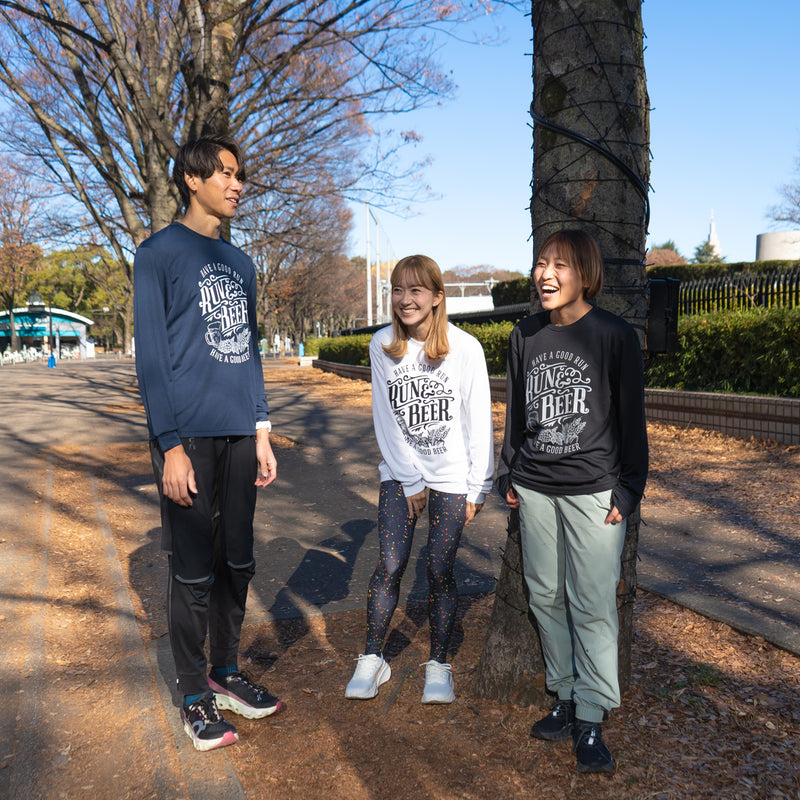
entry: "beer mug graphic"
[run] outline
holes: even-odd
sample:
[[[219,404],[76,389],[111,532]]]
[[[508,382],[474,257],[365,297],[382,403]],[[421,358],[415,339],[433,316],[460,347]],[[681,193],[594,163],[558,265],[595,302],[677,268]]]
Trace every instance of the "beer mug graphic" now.
[[[215,321],[208,324],[205,339],[206,343],[215,348],[219,348],[222,338],[221,326],[219,322]]]

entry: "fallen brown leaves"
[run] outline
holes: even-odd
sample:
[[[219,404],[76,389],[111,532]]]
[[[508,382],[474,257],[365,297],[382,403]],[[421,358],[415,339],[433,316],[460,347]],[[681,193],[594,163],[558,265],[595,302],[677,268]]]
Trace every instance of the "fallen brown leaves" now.
[[[462,598],[453,665],[458,698],[452,706],[424,707],[419,703],[423,677],[418,665],[427,659],[428,630],[424,609],[412,606],[398,612],[393,622],[397,652],[392,661],[393,678],[373,701],[345,701],[343,690],[363,641],[363,611],[249,627],[244,646],[249,668],[289,701],[286,714],[273,720],[240,724],[241,743],[229,754],[252,798],[329,798],[428,800],[604,798],[754,800],[800,798],[797,751],[800,744],[800,659],[657,597],[641,593],[636,597],[633,686],[604,729],[619,766],[614,776],[578,776],[569,744],[548,744],[531,739],[528,730],[544,709],[521,709],[473,698],[469,687],[491,613],[492,597]],[[780,530],[794,529],[800,474],[799,449],[737,440],[702,431],[651,425],[651,452],[654,475],[647,492],[655,496],[676,481],[699,502],[748,503]],[[313,370],[267,370],[268,380],[298,382],[332,402],[369,403],[369,385]],[[496,428],[502,430],[502,407],[495,407]],[[775,504],[776,489],[789,500]],[[710,498],[704,482],[716,486]]]
[[[236,718],[241,743],[225,751],[251,800],[400,800],[580,800],[631,799],[798,800],[798,753],[800,745],[800,659],[657,597],[640,592],[636,600],[632,687],[604,729],[619,766],[614,776],[578,776],[569,744],[550,744],[530,739],[529,728],[545,709],[523,709],[475,698],[469,689],[491,614],[493,596],[462,598],[452,657],[457,699],[451,706],[423,707],[420,700],[429,635],[424,607],[412,604],[397,611],[391,637],[393,676],[375,700],[345,701],[343,690],[364,640],[363,610],[244,627],[242,665],[287,701],[287,712],[261,722]],[[40,741],[42,768],[55,797],[149,797],[155,766],[143,740],[129,741],[128,714],[138,719],[164,710],[132,707],[118,679],[114,593],[118,590],[105,567],[109,554],[89,531],[96,526],[96,497],[88,476],[98,479],[139,628],[145,641],[165,635],[163,555],[158,552],[158,527],[144,530],[135,494],[154,491],[146,447],[139,443],[88,454],[81,448],[52,452],[54,473],[49,564],[55,590],[47,594],[43,674],[54,676],[42,692],[70,702],[48,705],[46,748]],[[800,495],[800,449],[736,440],[703,431],[651,426],[651,498],[666,498],[676,487],[699,506],[710,504],[734,512],[740,502],[786,535],[796,535],[797,500]],[[267,370],[267,379],[302,385],[330,402],[369,405],[370,385],[309,369]],[[495,422],[500,436],[503,408],[495,405]],[[124,752],[124,777],[111,771],[118,767]],[[165,744],[164,758],[175,759],[174,749]]]
[[[363,611],[250,627],[244,649],[247,667],[289,702],[286,713],[270,721],[238,722],[242,740],[229,754],[251,798],[437,798],[626,798],[798,798],[797,753],[800,718],[800,665],[795,657],[653,596],[639,595],[633,663],[634,685],[606,726],[606,736],[619,764],[614,776],[577,776],[569,744],[547,744],[530,738],[529,729],[543,709],[522,709],[478,699],[470,694],[470,683],[491,613],[492,597],[463,598],[452,662],[458,698],[452,706],[424,707],[420,704],[423,677],[418,665],[427,659],[428,630],[423,607],[410,606],[396,614],[394,640],[400,648],[391,661],[393,676],[373,701],[346,701],[342,694],[363,640]]]

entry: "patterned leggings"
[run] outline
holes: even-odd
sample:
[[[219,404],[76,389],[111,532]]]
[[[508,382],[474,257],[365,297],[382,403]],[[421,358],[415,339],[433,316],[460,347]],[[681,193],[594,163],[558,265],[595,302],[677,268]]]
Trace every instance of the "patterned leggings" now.
[[[367,613],[367,635],[366,654],[380,654],[392,616],[398,603],[400,584],[409,559],[416,521],[408,518],[408,509],[401,483],[394,481],[383,481],[380,488],[378,525],[379,529],[380,559],[369,585]],[[458,597],[454,573],[455,558],[466,516],[466,495],[451,494],[430,490],[428,502],[429,526],[427,565],[427,574],[429,585],[429,613],[431,636],[430,659],[444,663],[455,619]]]

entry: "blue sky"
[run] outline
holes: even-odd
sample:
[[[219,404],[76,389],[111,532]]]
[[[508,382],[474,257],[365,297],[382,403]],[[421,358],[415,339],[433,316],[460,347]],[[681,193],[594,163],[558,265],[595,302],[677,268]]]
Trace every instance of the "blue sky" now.
[[[779,187],[793,179],[796,159],[800,156],[800,88],[796,52],[800,13],[798,0],[770,0],[751,8],[718,0],[648,0],[642,5],[646,40],[645,61],[651,105],[651,218],[649,244],[672,239],[687,258],[707,236],[712,208],[722,251],[728,261],[753,260],[757,234],[778,229],[768,218],[768,209],[779,201]],[[532,134],[528,112],[531,97],[529,17],[508,10],[473,26],[480,36],[501,27],[505,42],[499,47],[446,42],[439,59],[459,87],[456,98],[443,106],[415,113],[402,122],[424,136],[416,152],[434,158],[425,180],[442,198],[415,206],[418,214],[408,220],[377,210],[382,238],[389,237],[395,257],[418,251],[433,256],[443,269],[481,264],[527,272],[531,262],[530,221],[528,213]],[[364,255],[364,208],[356,206],[352,253]]]

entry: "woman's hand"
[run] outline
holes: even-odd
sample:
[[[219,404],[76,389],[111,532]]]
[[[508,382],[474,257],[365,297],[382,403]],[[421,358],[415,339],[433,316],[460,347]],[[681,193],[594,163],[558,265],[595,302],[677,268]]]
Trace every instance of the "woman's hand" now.
[[[519,497],[511,484],[506,495],[506,502],[509,508],[514,510],[519,509],[520,505]]]
[[[409,515],[409,519],[415,519],[419,517],[426,506],[427,502],[427,492],[423,489],[422,491],[412,496],[408,496],[406,497]]]
[[[472,521],[476,515],[480,512],[484,504],[482,503],[473,503],[467,500],[466,505],[466,512],[465,525]]]

